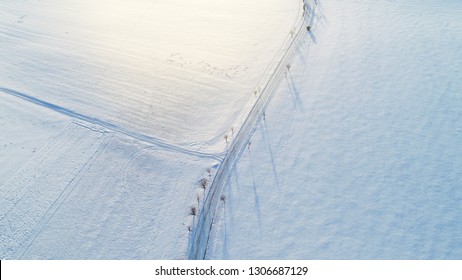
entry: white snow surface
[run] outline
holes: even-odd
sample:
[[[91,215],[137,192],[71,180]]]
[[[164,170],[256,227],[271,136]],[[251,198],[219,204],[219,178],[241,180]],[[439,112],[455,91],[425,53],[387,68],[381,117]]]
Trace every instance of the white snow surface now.
[[[43,108],[32,104],[24,103],[19,103],[16,97],[0,94],[0,102],[1,106],[0,113],[0,173],[0,187],[23,165],[36,153],[49,142],[62,127],[68,122],[67,118]]]
[[[85,138],[94,149],[83,149],[73,146],[72,151],[91,153],[89,160],[83,155],[79,156],[79,162],[83,157],[88,164],[84,164],[67,159],[74,158],[67,150],[62,161],[54,161],[57,165],[63,161],[73,167],[47,165],[47,171],[41,172],[43,177],[54,186],[62,186],[63,190],[53,192],[57,198],[47,194],[40,200],[41,204],[47,199],[54,202],[50,210],[43,214],[37,226],[30,226],[22,221],[22,225],[35,230],[29,239],[25,239],[14,258],[34,259],[184,259],[187,253],[189,232],[187,226],[192,224],[188,206],[193,204],[198,187],[195,183],[199,180],[197,173],[198,166],[210,165],[215,161],[208,159],[203,159],[133,142],[118,136],[98,131],[82,129],[81,125],[72,123],[70,126],[79,133],[86,133]],[[42,192],[40,180],[33,180],[33,184],[38,184],[36,188],[29,188],[29,195],[34,200],[39,200],[32,190],[38,189]],[[27,195],[21,199],[33,207],[39,203],[27,200]],[[14,217],[18,220],[21,212],[16,204]],[[14,181],[26,185],[23,178]],[[61,149],[66,145],[55,145],[55,149]],[[50,157],[61,153],[57,152],[46,154]],[[76,168],[77,175],[68,174]],[[26,214],[28,224],[30,214]],[[68,177],[70,182],[62,181]],[[73,136],[74,141],[80,138]],[[68,136],[65,132],[64,139]]]
[[[205,0],[189,1],[167,0],[36,0],[0,1],[0,259],[187,259],[207,192],[198,183],[203,178],[210,182],[226,156],[234,135],[244,121],[264,84],[278,60],[300,15],[300,0]],[[218,211],[206,257],[218,259],[462,259],[462,148],[462,73],[462,3],[457,0],[317,0],[316,23],[297,48],[287,74],[254,130],[250,143],[237,160]]]
[[[252,1],[242,0],[227,1],[213,0],[182,1],[178,0],[119,0],[113,1],[95,0],[59,0],[23,1],[1,1],[0,6],[0,86],[53,104],[126,130],[133,131],[170,143],[193,149],[219,153],[224,150],[223,136],[229,131],[247,103],[251,101],[253,89],[288,35],[299,13],[300,6],[297,0]]]
[[[0,207],[0,251],[2,259],[183,259],[187,257],[189,242],[189,228],[194,222],[194,217],[190,215],[190,207],[196,203],[197,196],[202,201],[204,194],[197,183],[200,179],[208,176],[205,167],[212,167],[217,164],[217,158],[183,153],[139,141],[92,124],[74,121],[65,126],[52,140],[28,161],[1,187]]]
[[[269,72],[300,15],[300,2],[295,0],[253,1],[200,0],[196,1],[156,0],[54,0],[32,1],[0,1],[0,259],[186,259],[201,206],[207,193],[198,183],[202,179],[211,180],[227,146],[224,135],[236,130],[255,101],[254,91]]]
[[[217,259],[462,259],[462,253],[462,111],[462,2],[455,0],[382,0],[319,0],[318,23],[300,46],[287,75],[259,123],[248,147],[235,166],[222,203],[220,220],[215,227],[215,237],[208,251],[208,258]]]

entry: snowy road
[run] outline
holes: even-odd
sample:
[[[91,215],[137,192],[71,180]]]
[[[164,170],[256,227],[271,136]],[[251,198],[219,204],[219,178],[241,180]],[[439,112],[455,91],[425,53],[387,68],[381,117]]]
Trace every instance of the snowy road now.
[[[285,46],[282,49],[282,53],[276,57],[276,65],[271,67],[269,78],[261,87],[258,97],[250,112],[241,125],[234,139],[232,139],[225,157],[218,170],[210,186],[210,193],[205,202],[200,216],[198,221],[198,225],[194,233],[194,237],[189,257],[191,259],[205,259],[207,255],[207,251],[210,237],[216,214],[223,190],[231,174],[231,171],[239,156],[244,150],[248,144],[256,124],[270,101],[273,94],[279,85],[284,74],[286,74],[290,66],[290,61],[300,42],[305,37],[307,25],[314,28],[316,11],[316,5],[312,4],[300,9],[300,16],[294,26]]]
[[[461,188],[462,144],[462,82],[461,1],[416,1],[376,1],[332,0],[319,2],[322,20],[313,34],[316,43],[309,45],[302,44],[293,61],[290,73],[272,99],[251,140],[253,145],[240,156],[225,192],[226,202],[220,205],[214,234],[211,239],[207,257],[215,259],[460,259],[462,255],[461,223],[462,217],[462,193]]]
[[[229,148],[222,138],[259,114],[253,106],[256,100],[251,88],[262,86],[275,70],[282,71],[285,67],[277,60],[284,51],[293,24],[300,11],[299,1],[215,1],[201,0],[188,3],[179,0],[103,1],[75,1],[45,0],[38,2],[0,2],[0,101],[2,105],[0,120],[4,134],[0,135],[2,165],[6,163],[8,168],[2,169],[2,198],[0,202],[1,256],[5,258],[38,259],[99,259],[188,258],[194,217],[190,213],[191,207],[202,205],[205,194],[197,182],[214,174]],[[252,118],[245,118],[252,109]],[[69,129],[80,133],[68,133]]]

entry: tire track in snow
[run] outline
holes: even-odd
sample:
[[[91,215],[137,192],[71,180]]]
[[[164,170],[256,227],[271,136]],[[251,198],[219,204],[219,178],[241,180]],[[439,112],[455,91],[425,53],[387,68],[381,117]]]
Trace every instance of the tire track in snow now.
[[[220,154],[213,154],[196,151],[191,150],[177,146],[171,144],[151,136],[133,131],[114,124],[110,122],[96,118],[73,111],[64,107],[59,106],[21,92],[11,89],[3,87],[0,87],[0,92],[17,97],[29,102],[49,109],[59,113],[88,123],[97,125],[105,128],[131,137],[166,149],[204,158],[212,158],[221,161]]]
[[[252,108],[242,124],[233,141],[230,145],[225,157],[222,162],[209,188],[209,192],[198,220],[189,254],[189,259],[205,259],[207,255],[207,249],[214,221],[222,193],[230,174],[230,172],[240,154],[242,153],[255,129],[255,126],[265,108],[266,108],[273,94],[277,88],[290,60],[295,52],[296,48],[306,33],[306,28],[305,23],[308,22],[312,26],[316,12],[315,6],[317,6],[319,0],[316,0],[314,5],[306,6],[303,10],[299,20],[294,25],[292,37],[283,49],[283,53],[279,55],[280,58],[275,67],[269,67],[273,69],[269,78],[262,88],[261,92]],[[302,4],[306,1],[302,1]]]
[[[9,180],[0,189],[2,195],[0,199],[0,258],[5,259],[19,258],[32,241],[40,232],[50,215],[52,215],[71,191],[74,183],[80,178],[79,176],[87,165],[110,137],[109,133],[88,128],[72,122],[63,129],[60,134],[56,137],[43,149],[39,152],[28,162]]]

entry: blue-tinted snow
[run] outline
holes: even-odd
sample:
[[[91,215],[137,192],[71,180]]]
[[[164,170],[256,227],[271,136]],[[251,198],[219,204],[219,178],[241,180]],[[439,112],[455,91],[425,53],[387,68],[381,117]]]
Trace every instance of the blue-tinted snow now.
[[[209,258],[254,259],[462,259],[462,76],[461,72],[462,58],[462,1],[382,1],[320,0],[320,23],[301,46],[288,74],[258,127],[247,150],[237,164],[229,183],[218,231],[209,253]]]

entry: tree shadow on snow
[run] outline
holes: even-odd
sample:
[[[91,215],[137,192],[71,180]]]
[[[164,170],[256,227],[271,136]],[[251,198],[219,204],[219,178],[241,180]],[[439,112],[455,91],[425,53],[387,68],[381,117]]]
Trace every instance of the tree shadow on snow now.
[[[260,203],[256,187],[255,175],[253,166],[253,162],[252,157],[250,151],[250,147],[248,150],[250,162],[252,176],[253,182],[254,203],[257,215],[257,219],[259,226],[260,229],[261,227],[261,216]]]

